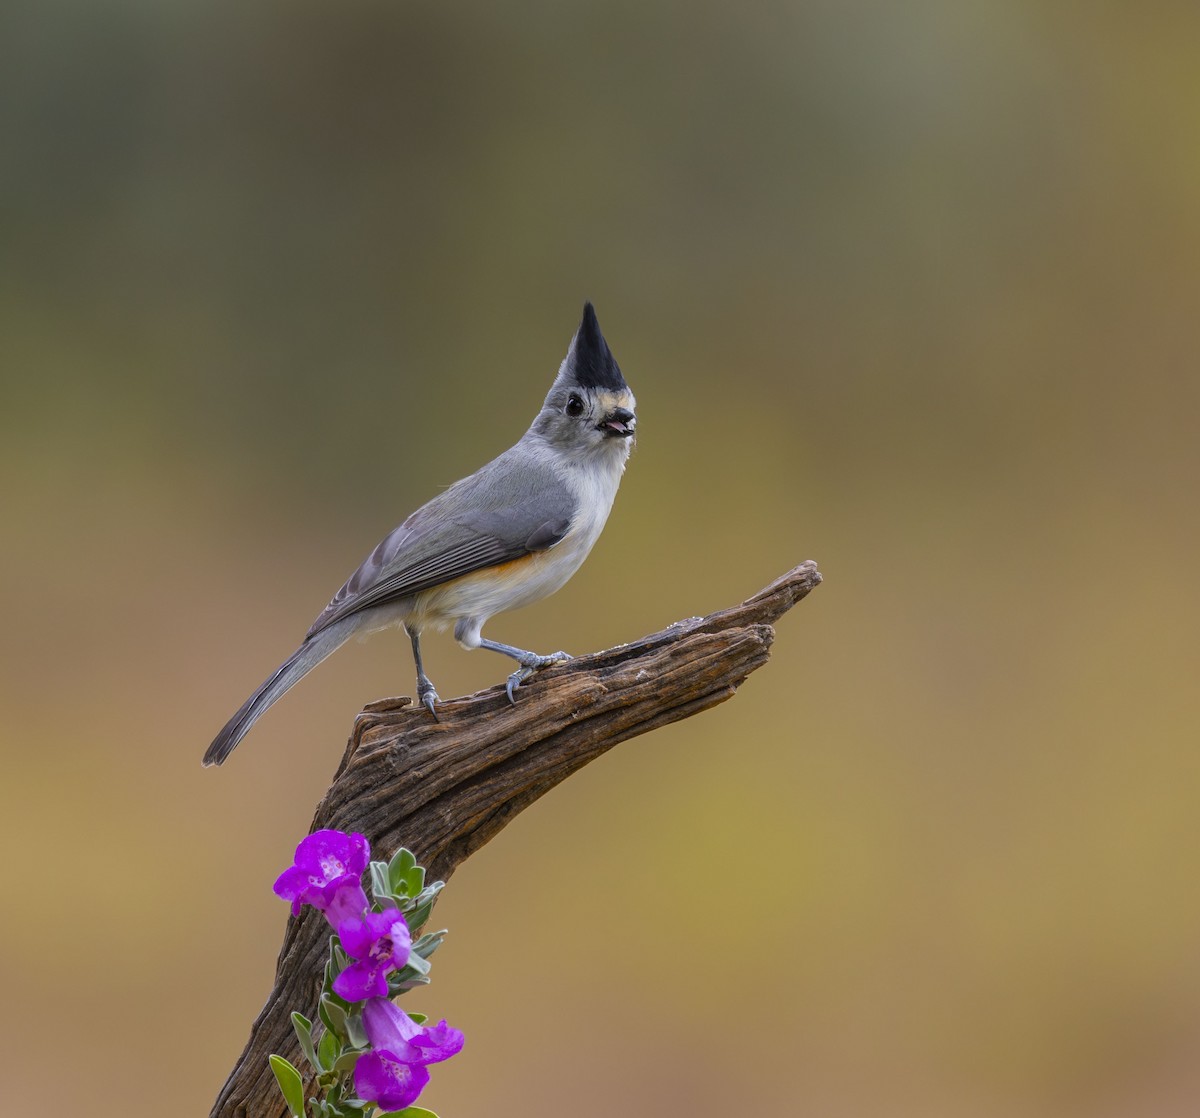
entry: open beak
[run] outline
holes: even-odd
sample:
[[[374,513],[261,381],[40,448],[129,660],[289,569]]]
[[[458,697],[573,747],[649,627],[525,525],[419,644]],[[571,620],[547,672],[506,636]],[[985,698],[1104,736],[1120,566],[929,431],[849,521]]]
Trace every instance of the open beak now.
[[[636,420],[633,412],[624,408],[615,408],[605,416],[596,427],[608,437],[614,437],[627,438],[632,437],[635,431]]]

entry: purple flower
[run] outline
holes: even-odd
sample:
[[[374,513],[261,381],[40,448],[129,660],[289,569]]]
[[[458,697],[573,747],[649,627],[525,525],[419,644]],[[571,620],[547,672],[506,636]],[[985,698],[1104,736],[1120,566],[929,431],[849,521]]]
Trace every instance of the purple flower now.
[[[297,847],[294,864],[282,873],[275,882],[274,891],[280,897],[291,902],[293,915],[298,915],[302,906],[307,903],[325,913],[334,927],[350,917],[358,917],[369,906],[360,882],[370,856],[369,844],[362,834],[349,834],[335,830],[319,830],[306,837]]]
[[[373,1051],[365,1052],[355,1063],[354,1072],[355,1091],[359,1098],[376,1103],[382,1111],[401,1111],[414,1103],[431,1077],[424,1066],[405,1063],[395,1059],[387,1051]]]
[[[335,930],[347,920],[360,918],[370,906],[360,881],[347,877],[331,883],[324,891],[326,904],[324,914],[328,922]]]
[[[425,1065],[447,1059],[460,1051],[464,1043],[463,1032],[449,1027],[444,1020],[432,1027],[418,1025],[387,998],[368,999],[363,1010],[363,1023],[373,1049],[358,1059],[354,1070],[355,1091],[361,1099],[377,1102],[384,1111],[399,1110],[413,1104],[430,1078]]]
[[[333,981],[333,991],[347,1001],[354,1002],[373,997],[385,997],[388,991],[386,974],[404,966],[409,956],[411,936],[403,914],[395,907],[379,913],[366,912],[361,918],[349,918],[336,927],[343,949],[358,961],[350,964]]]
[[[405,1062],[424,1065],[445,1060],[461,1051],[465,1040],[463,1032],[449,1026],[444,1019],[432,1027],[419,1025],[391,1001],[384,997],[377,997],[367,1001],[363,1009],[363,1024],[372,1048],[391,1052],[395,1058]]]

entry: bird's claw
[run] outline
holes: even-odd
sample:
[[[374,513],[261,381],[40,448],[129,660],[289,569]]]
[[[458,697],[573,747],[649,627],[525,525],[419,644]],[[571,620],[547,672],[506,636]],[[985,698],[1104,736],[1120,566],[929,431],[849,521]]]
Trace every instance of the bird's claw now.
[[[515,705],[515,692],[521,682],[533,674],[534,669],[530,667],[523,667],[514,672],[508,677],[506,685],[506,691],[510,704]]]
[[[418,699],[430,713],[435,722],[440,722],[435,705],[441,700],[432,684],[427,681],[418,683]]]
[[[532,676],[536,670],[552,664],[572,659],[571,655],[561,651],[544,656],[532,655],[526,660],[520,661],[521,667],[509,676],[506,685],[506,691],[510,704],[515,705],[515,693],[522,682]]]

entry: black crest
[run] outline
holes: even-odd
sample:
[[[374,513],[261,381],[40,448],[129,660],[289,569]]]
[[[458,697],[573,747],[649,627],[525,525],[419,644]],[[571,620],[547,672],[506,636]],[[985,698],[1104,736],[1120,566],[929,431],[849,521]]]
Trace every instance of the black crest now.
[[[617,363],[603,336],[592,303],[586,302],[584,308],[581,322],[572,343],[567,360],[567,369],[579,386],[586,388],[620,391],[628,388]]]

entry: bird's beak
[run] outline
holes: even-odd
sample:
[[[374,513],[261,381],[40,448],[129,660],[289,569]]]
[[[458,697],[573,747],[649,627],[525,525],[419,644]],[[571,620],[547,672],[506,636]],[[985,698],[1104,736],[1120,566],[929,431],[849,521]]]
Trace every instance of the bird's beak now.
[[[618,407],[606,414],[596,428],[609,437],[629,438],[635,433],[636,419],[633,412],[626,408]]]

